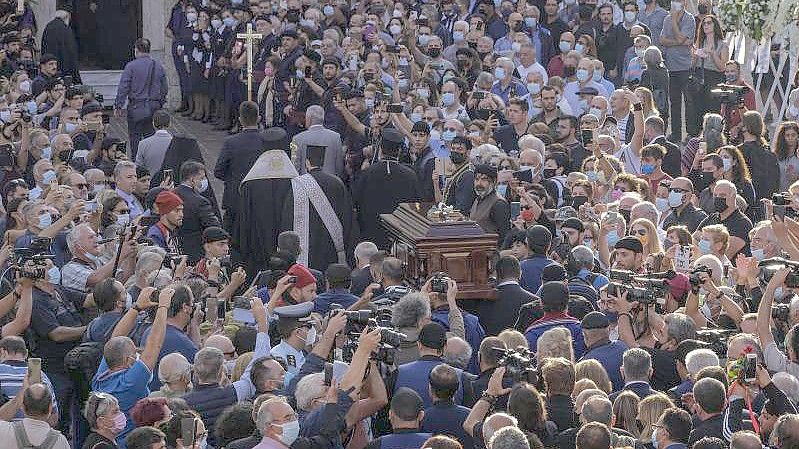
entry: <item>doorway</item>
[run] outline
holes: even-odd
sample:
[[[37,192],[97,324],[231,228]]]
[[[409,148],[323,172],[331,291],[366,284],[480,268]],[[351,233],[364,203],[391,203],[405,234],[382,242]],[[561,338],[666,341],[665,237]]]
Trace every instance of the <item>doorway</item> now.
[[[72,12],[71,26],[74,30],[78,45],[80,65],[82,70],[122,70],[127,62],[133,59],[132,47],[135,40],[143,35],[142,10],[142,0],[59,0],[59,7],[68,6]]]

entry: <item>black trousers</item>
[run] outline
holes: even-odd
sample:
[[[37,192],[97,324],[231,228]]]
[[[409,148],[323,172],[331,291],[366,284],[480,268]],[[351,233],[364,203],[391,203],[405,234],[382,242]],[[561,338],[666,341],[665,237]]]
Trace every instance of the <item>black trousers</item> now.
[[[675,71],[669,73],[669,93],[671,120],[671,140],[675,142],[681,142],[682,138],[683,114],[682,116],[683,96],[685,96],[685,121],[687,134],[694,136],[698,134],[699,128],[694,122],[696,121],[696,99],[688,97],[685,91],[689,76],[689,71]]]
[[[139,120],[133,120],[129,113],[127,119],[128,126],[129,144],[131,160],[135,160],[139,143],[141,140],[154,134],[155,132],[152,122],[152,116]]]

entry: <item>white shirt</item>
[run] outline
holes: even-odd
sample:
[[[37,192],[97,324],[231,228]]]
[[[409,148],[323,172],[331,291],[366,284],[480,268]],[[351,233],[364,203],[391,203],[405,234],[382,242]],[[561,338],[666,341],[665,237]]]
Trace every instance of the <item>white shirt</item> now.
[[[52,428],[49,424],[43,421],[27,418],[23,418],[22,422],[29,441],[32,445],[37,446],[41,445],[47,437]],[[18,447],[13,427],[11,422],[0,421],[0,441],[6,442],[1,446],[5,449],[23,449]],[[59,434],[53,449],[70,449],[69,443],[63,434]]]
[[[637,155],[632,149],[632,144],[625,144],[616,152],[613,155],[624,163],[625,171],[637,175],[641,175],[641,160],[640,155]]]

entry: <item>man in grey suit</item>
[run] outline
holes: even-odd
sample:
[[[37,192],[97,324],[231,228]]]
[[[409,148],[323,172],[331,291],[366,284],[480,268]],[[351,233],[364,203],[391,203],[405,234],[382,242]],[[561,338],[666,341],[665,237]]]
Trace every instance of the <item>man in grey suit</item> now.
[[[151,136],[140,141],[135,161],[137,165],[145,167],[151,175],[156,174],[161,168],[167,151],[172,141],[172,136],[167,129],[170,125],[170,116],[165,110],[157,110],[153,116],[153,126],[156,132]]]
[[[307,145],[326,147],[322,171],[342,178],[344,171],[344,155],[340,133],[328,129],[323,126],[325,114],[324,109],[316,104],[307,108],[305,116],[306,124],[306,130],[294,136],[292,143],[294,154],[293,162],[300,175],[307,173],[305,164]]]

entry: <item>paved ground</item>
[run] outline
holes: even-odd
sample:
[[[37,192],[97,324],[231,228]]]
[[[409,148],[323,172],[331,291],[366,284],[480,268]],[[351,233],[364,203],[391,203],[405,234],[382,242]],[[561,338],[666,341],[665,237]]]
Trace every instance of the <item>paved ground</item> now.
[[[214,131],[210,125],[184,118],[178,114],[172,114],[172,124],[169,130],[173,134],[193,137],[197,140],[207,167],[210,181],[220,203],[223,191],[223,183],[213,176],[213,168],[217,159],[224,140],[228,136],[227,132],[219,131]],[[110,124],[111,128],[109,135],[127,140],[127,124],[126,120],[112,117]]]

